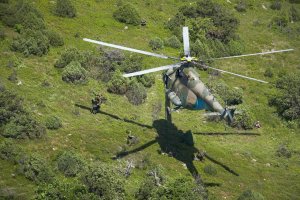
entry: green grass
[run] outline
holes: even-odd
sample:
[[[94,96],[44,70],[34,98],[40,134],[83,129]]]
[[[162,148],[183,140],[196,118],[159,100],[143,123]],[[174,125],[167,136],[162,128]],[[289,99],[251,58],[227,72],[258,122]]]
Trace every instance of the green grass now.
[[[177,10],[179,6],[193,1],[182,1],[172,0],[165,1],[151,0],[148,7],[144,1],[132,0],[133,4],[147,21],[147,27],[139,27],[129,26],[128,30],[124,29],[125,25],[114,20],[111,15],[116,8],[115,1],[102,1],[98,3],[93,0],[85,1],[79,0],[75,3],[79,15],[73,19],[67,19],[54,16],[51,12],[53,5],[50,1],[34,1],[36,6],[43,14],[48,27],[57,31],[63,35],[66,45],[60,48],[52,48],[47,56],[24,58],[21,54],[10,52],[9,44],[15,34],[12,29],[5,29],[8,36],[6,40],[1,42],[0,75],[1,81],[5,83],[6,87],[24,97],[25,105],[30,112],[41,121],[45,120],[47,116],[54,115],[62,119],[63,126],[60,130],[49,131],[46,138],[39,140],[20,140],[16,141],[28,152],[36,152],[42,155],[55,166],[54,160],[58,153],[66,149],[71,149],[79,153],[92,162],[98,160],[118,165],[118,162],[111,159],[118,151],[120,147],[126,144],[127,130],[140,138],[140,143],[128,149],[133,149],[154,139],[158,133],[154,128],[148,129],[127,121],[115,119],[108,115],[103,114],[93,115],[87,110],[76,107],[75,104],[89,106],[93,91],[100,91],[108,97],[107,103],[102,106],[101,110],[122,119],[128,119],[141,124],[153,126],[152,108],[155,103],[160,102],[164,105],[163,83],[159,72],[156,76],[156,83],[148,92],[148,97],[145,103],[139,106],[132,106],[125,97],[107,93],[105,84],[92,80],[85,85],[74,85],[65,83],[61,79],[61,71],[52,66],[66,47],[74,46],[82,50],[95,50],[96,46],[83,41],[73,36],[78,32],[81,36],[150,51],[148,41],[156,36],[163,38],[170,37],[171,33],[163,28],[165,23]],[[224,135],[213,135],[193,134],[195,148],[206,151],[209,156],[223,165],[215,163],[207,159],[203,162],[194,161],[195,166],[201,175],[205,183],[216,183],[221,185],[213,187],[208,187],[209,193],[219,199],[236,199],[245,189],[252,189],[264,195],[266,199],[297,199],[300,195],[300,140],[299,130],[289,129],[275,113],[275,109],[268,106],[268,97],[275,93],[273,84],[265,85],[226,75],[222,75],[222,79],[230,86],[243,88],[244,94],[244,104],[250,107],[256,119],[262,122],[262,129],[252,131],[261,136],[248,136],[232,134]],[[253,9],[241,14],[234,10],[234,3],[230,4],[222,1],[240,20],[239,34],[246,46],[246,53],[260,52],[266,50],[288,48],[295,48],[295,52],[213,62],[214,66],[234,72],[274,82],[278,73],[284,70],[292,72],[299,69],[300,56],[299,48],[300,42],[299,38],[291,38],[267,27],[270,20],[278,11],[264,10],[261,5],[268,5],[269,1],[256,1]],[[184,110],[173,114],[173,121],[178,130],[186,131],[190,130],[195,133],[205,133],[209,132],[220,133],[224,132],[229,133],[238,131],[228,127],[222,122],[217,123],[206,122],[201,112]],[[184,176],[192,177],[178,159],[158,154],[157,152],[161,147],[156,143],[145,149],[122,159],[140,159],[145,156],[149,156],[152,165],[160,165],[164,168],[169,180]],[[29,199],[33,196],[35,185],[20,175],[15,178],[10,177],[16,167],[6,161],[0,160],[0,188],[15,187],[20,199]],[[18,78],[24,83],[20,86],[10,82],[6,79],[12,72],[6,65],[9,59],[14,54],[22,58],[24,66],[18,69]],[[129,199],[137,189],[146,173],[144,170],[134,169],[132,176],[126,181],[126,188]],[[275,156],[276,150],[280,144],[286,144],[294,152],[292,158],[288,159],[279,158]],[[147,68],[159,66],[173,62],[151,58],[145,58],[143,67]],[[216,176],[211,176],[205,173],[203,169],[208,164],[214,165],[218,172]],[[276,75],[272,78],[267,78],[262,75],[267,67],[272,67]],[[178,56],[178,50],[167,48],[158,53]],[[45,88],[40,85],[45,79],[53,85],[49,88]],[[240,175],[236,177],[223,167],[226,166]],[[253,27],[253,20],[261,19],[261,25]],[[204,81],[208,81],[208,75],[201,71],[201,77]],[[164,118],[163,108],[159,116]],[[73,111],[79,111],[80,115],[75,115]],[[289,5],[285,2],[284,9]],[[0,142],[5,138],[0,137]],[[270,167],[265,165],[270,162]]]

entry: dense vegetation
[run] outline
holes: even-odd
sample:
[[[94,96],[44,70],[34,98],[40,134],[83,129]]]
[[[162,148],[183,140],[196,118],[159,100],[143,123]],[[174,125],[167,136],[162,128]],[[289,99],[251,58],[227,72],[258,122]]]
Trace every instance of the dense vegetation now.
[[[283,1],[230,1],[210,0],[161,2],[157,0],[137,1],[101,1],[97,0],[59,1],[41,1],[1,0],[0,5],[0,145],[0,199],[298,199],[300,188],[298,172],[299,156],[299,51],[258,57],[210,62],[212,66],[266,80],[272,84],[264,85],[226,75],[209,70],[205,72],[199,71],[201,80],[208,84],[211,91],[222,104],[237,107],[236,120],[232,127],[219,120],[208,120],[203,117],[204,112],[183,110],[172,113],[174,125],[164,121],[164,88],[160,73],[125,79],[122,74],[165,65],[173,62],[94,46],[81,40],[82,36],[130,47],[179,57],[182,51],[181,27],[187,25],[190,29],[192,53],[202,59],[277,49],[294,48],[299,46],[299,16],[300,2],[295,0]],[[91,98],[100,93],[108,98],[96,115],[90,114]],[[138,26],[144,20],[148,22],[146,26]],[[253,126],[259,121],[260,128]]]

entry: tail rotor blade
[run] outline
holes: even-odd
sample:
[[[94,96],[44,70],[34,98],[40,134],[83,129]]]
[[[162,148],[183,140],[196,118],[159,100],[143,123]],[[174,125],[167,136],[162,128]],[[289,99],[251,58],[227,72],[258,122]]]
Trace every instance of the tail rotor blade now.
[[[188,27],[183,27],[183,37],[184,51],[184,55],[189,57],[190,55],[190,49],[189,36],[189,32]]]
[[[159,71],[166,70],[173,68],[177,68],[181,66],[181,63],[178,63],[176,64],[164,66],[159,67],[145,70],[131,73],[125,74],[123,74],[123,77],[130,77],[137,76],[141,75],[155,72]]]
[[[205,67],[207,67],[214,70],[219,71],[223,73],[225,73],[233,75],[247,79],[263,83],[268,83],[268,82],[261,80],[246,76],[238,74],[223,70],[208,66]]]
[[[178,58],[170,56],[167,56],[150,52],[145,51],[131,48],[118,45],[107,43],[101,41],[91,40],[93,39],[84,38],[83,40],[87,42],[88,42],[101,45],[104,46],[115,48],[127,51],[138,53],[150,56],[166,59],[172,59],[179,60]]]
[[[233,56],[223,57],[217,58],[213,58],[210,60],[214,60],[227,59],[233,58],[246,57],[250,56],[263,55],[270,54],[279,53],[292,51],[295,49],[286,49],[284,50],[276,50],[267,52],[257,53],[252,54],[248,54]]]

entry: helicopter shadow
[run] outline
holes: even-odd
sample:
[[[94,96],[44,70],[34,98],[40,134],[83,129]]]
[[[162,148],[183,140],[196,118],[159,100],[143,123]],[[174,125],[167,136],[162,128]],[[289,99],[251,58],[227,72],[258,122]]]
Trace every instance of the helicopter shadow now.
[[[160,152],[165,153],[179,161],[185,164],[186,168],[188,169],[192,176],[196,178],[199,174],[199,173],[195,166],[193,162],[196,154],[197,154],[201,151],[194,146],[193,136],[191,131],[184,132],[178,129],[175,125],[171,123],[166,120],[161,119],[153,121],[153,126],[156,130],[158,135],[155,139],[148,142],[135,149],[119,153],[116,155],[115,160],[137,152],[141,151],[150,146],[156,143],[158,143],[160,147]],[[227,171],[234,175],[239,176],[236,172],[229,167],[204,153],[205,158],[218,165],[222,167]],[[208,186],[219,186],[212,183]]]
[[[140,123],[137,122],[129,119],[119,117],[119,116],[105,112],[106,111],[99,110],[98,113],[101,114],[108,116],[116,120],[118,120],[133,124],[144,128],[152,129],[154,127]],[[91,111],[91,108],[83,105],[77,104],[75,104],[75,106],[80,108],[83,109],[90,111]]]

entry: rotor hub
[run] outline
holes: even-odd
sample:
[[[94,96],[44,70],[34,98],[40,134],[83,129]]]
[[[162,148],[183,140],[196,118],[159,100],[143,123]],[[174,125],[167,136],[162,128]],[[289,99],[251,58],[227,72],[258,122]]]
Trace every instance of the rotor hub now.
[[[195,57],[187,56],[185,56],[181,58],[181,61],[187,61],[188,62],[197,61],[199,60]]]

